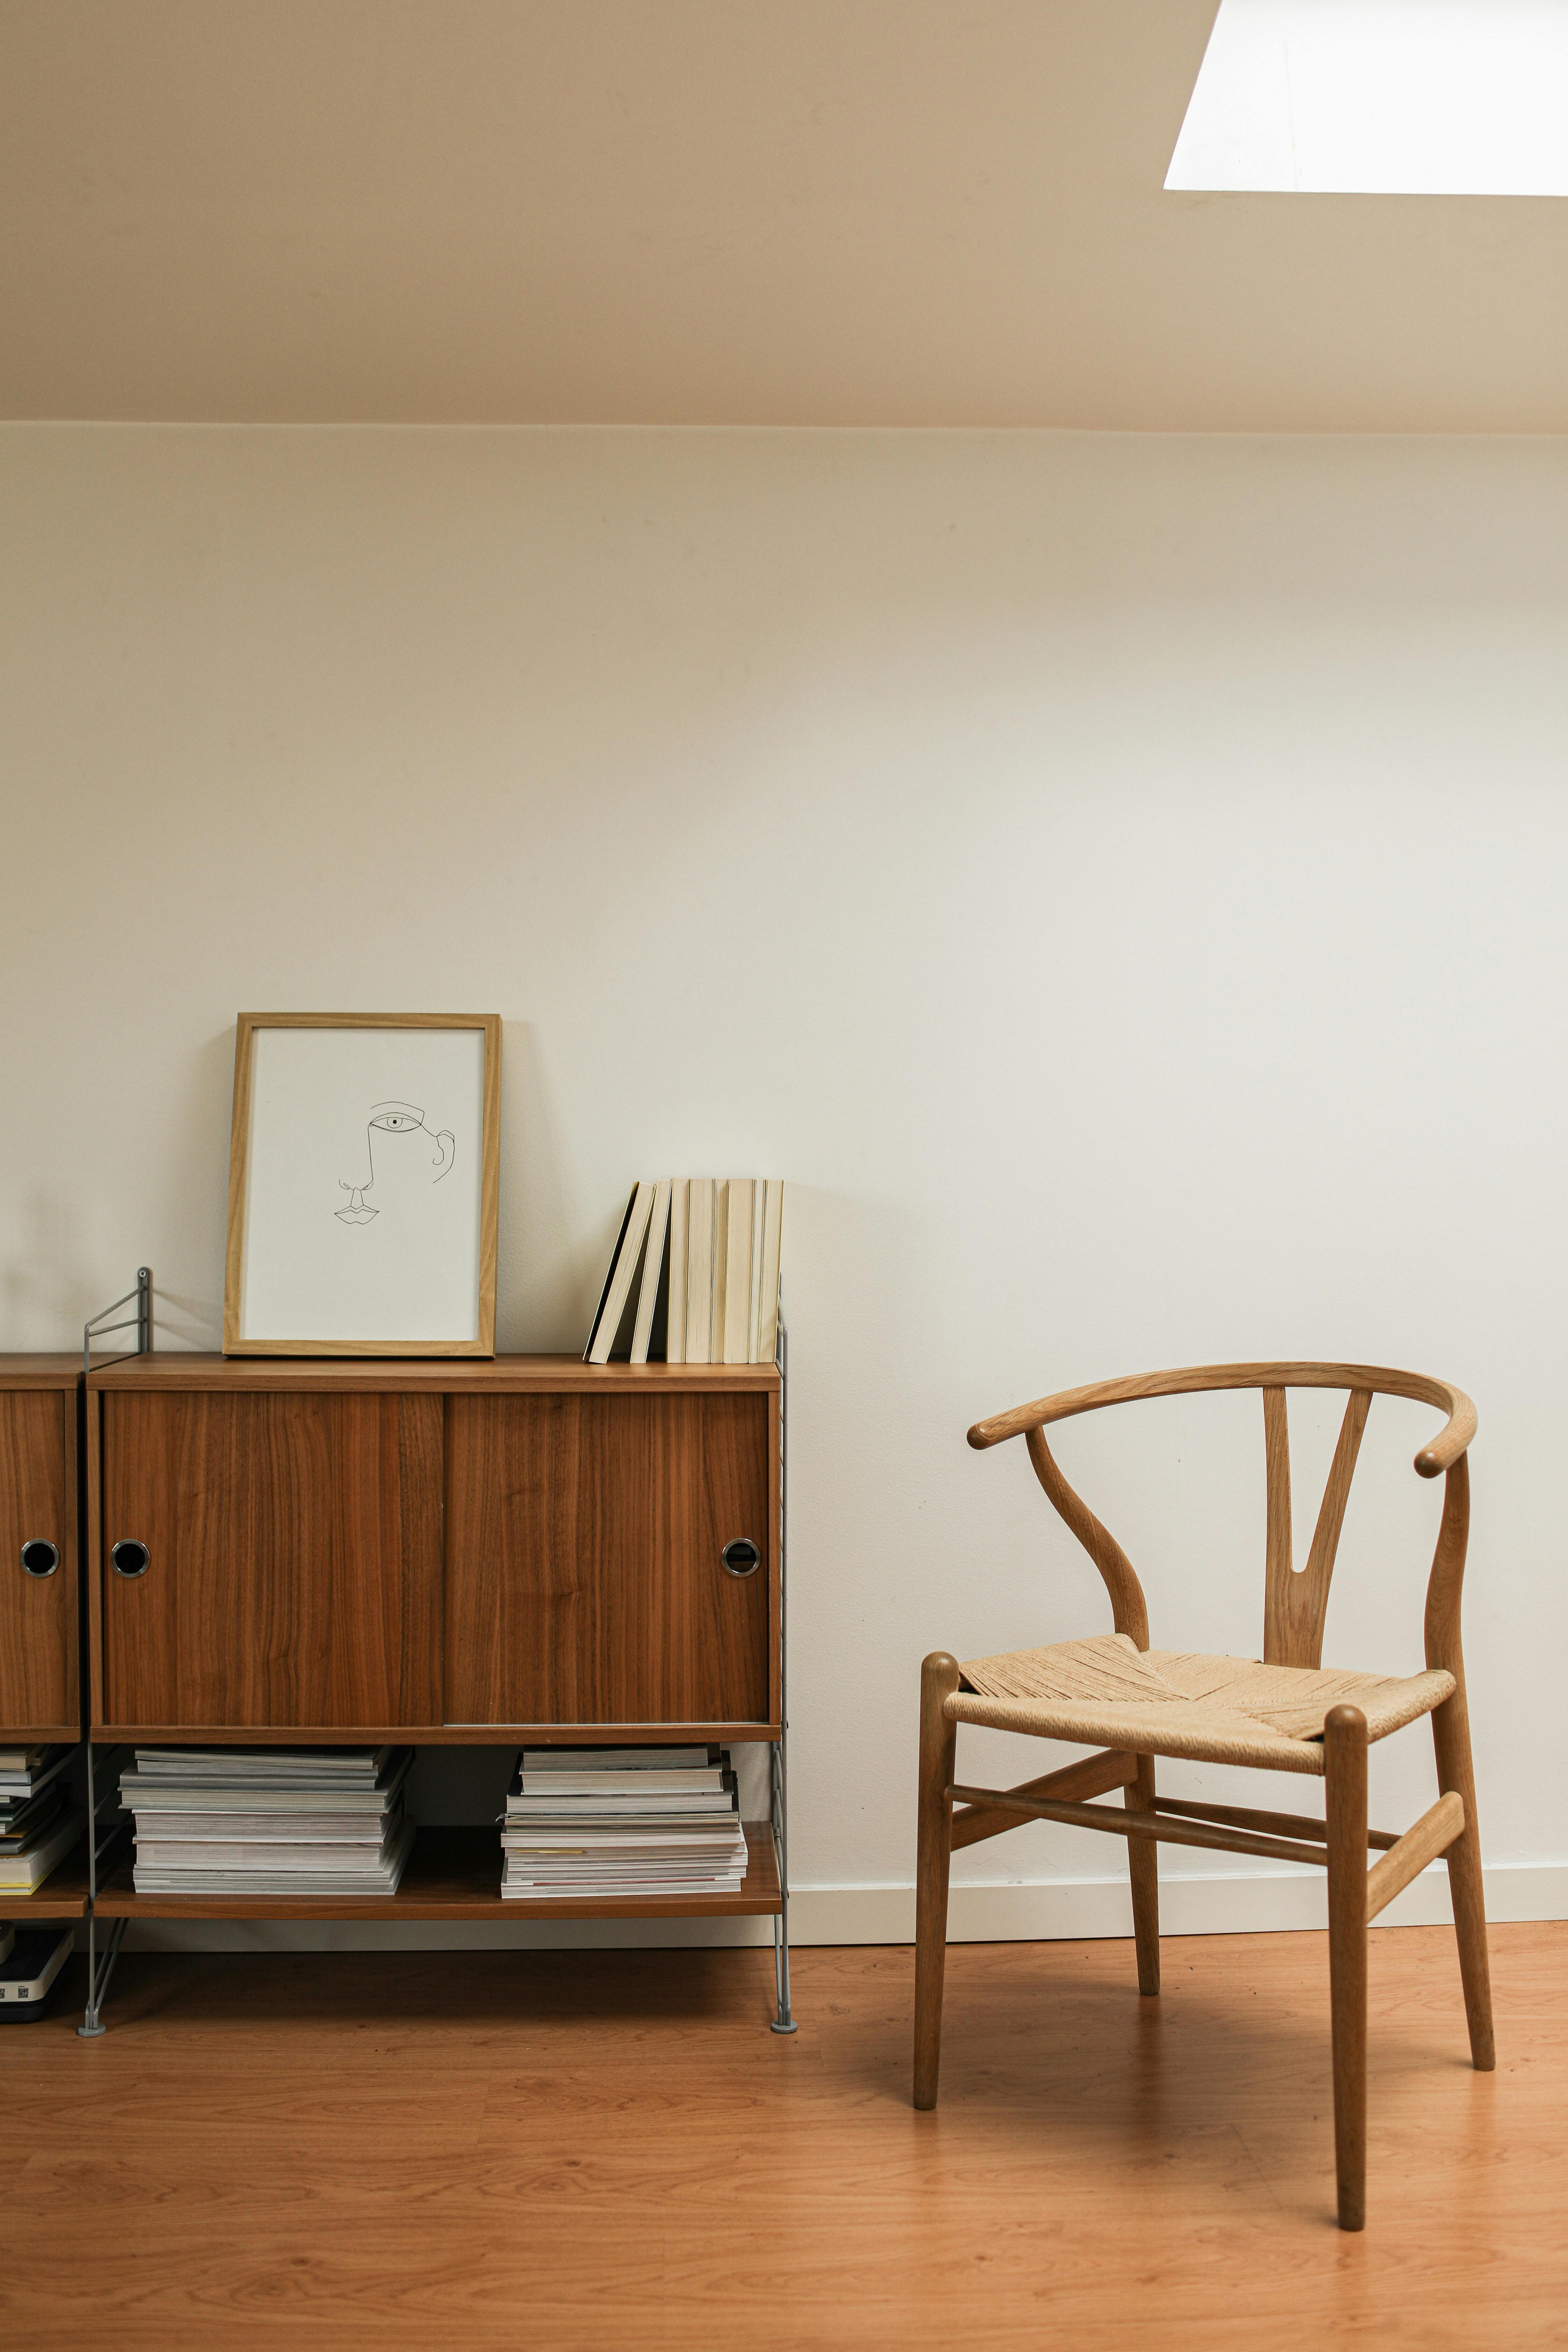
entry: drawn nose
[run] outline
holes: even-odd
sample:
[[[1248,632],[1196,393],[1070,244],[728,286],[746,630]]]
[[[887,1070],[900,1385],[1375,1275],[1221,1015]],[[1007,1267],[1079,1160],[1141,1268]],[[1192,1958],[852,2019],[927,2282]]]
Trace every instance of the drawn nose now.
[[[339,1221],[356,1225],[363,1225],[374,1220],[379,1212],[365,1205],[363,1196],[364,1187],[341,1187],[350,1191],[350,1201],[347,1206],[334,1213]]]

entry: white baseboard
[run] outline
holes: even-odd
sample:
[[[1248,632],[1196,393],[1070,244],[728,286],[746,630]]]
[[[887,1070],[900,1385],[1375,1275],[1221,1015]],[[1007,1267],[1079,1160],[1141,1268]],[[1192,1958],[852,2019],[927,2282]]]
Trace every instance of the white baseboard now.
[[[126,1949],[204,1951],[689,1948],[771,1944],[771,1919],[533,1923],[521,1920],[489,1922],[146,1922],[131,1927]],[[1126,1876],[952,1885],[948,1931],[952,1941],[1090,1939],[1131,1936],[1130,1901]],[[1162,1874],[1161,1933],[1170,1936],[1321,1929],[1326,1926],[1326,1888],[1322,1875],[1287,1868],[1270,1873]],[[791,1898],[791,1941],[795,1946],[910,1943],[914,1933],[914,1888],[893,1885],[798,1887]],[[1485,1873],[1489,1916],[1492,1922],[1568,1919],[1568,1863],[1491,1865]],[[1377,1927],[1446,1923],[1451,1919],[1446,1869],[1439,1863],[1424,1873],[1381,1915]]]
[[[952,1885],[949,1900],[950,1941],[1091,1939],[1131,1935],[1131,1902],[1125,1876],[1111,1878]],[[1161,1873],[1161,1930],[1163,1937],[1326,1928],[1326,1882],[1322,1873],[1287,1868],[1277,1872]],[[792,1943],[909,1943],[914,1937],[913,1887],[802,1889],[791,1901]],[[1485,1870],[1489,1918],[1493,1922],[1568,1918],[1568,1864],[1495,1865]],[[1380,1915],[1375,1927],[1447,1923],[1452,1921],[1447,1870],[1439,1863],[1422,1874]]]

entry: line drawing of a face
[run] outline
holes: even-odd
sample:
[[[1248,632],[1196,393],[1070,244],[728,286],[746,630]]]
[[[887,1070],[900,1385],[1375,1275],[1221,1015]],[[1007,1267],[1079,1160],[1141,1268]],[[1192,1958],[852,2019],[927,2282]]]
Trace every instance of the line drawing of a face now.
[[[351,1194],[348,1205],[333,1213],[338,1220],[349,1225],[363,1226],[373,1221],[381,1212],[366,1203],[364,1194],[374,1188],[375,1179],[374,1158],[376,1136],[410,1136],[416,1129],[423,1132],[436,1146],[431,1183],[440,1182],[455,1164],[455,1139],[451,1130],[432,1131],[426,1126],[424,1109],[403,1101],[392,1100],[373,1105],[366,1130],[366,1180],[359,1186],[339,1179],[340,1188]]]

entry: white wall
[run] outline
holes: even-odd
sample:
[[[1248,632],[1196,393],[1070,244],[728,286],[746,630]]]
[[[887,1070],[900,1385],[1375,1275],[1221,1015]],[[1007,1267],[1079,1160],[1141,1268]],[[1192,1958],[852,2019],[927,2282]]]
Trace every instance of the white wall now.
[[[783,1172],[795,1380],[791,1637],[796,1880],[806,1888],[908,1888],[917,1662],[1103,1629],[1098,1580],[1037,1495],[1023,1450],[967,1451],[972,1419],[1053,1387],[1136,1368],[1247,1355],[1333,1355],[1435,1370],[1470,1388],[1480,1408],[1468,1628],[1485,1838],[1503,1906],[1559,1908],[1567,1874],[1553,1662],[1568,1638],[1563,1498],[1564,854],[1568,847],[1568,449],[1563,442],[1318,441],[885,433],[302,430],[0,427],[6,1134],[0,1176],[0,1346],[61,1347],[150,1260],[164,1343],[217,1344],[234,1017],[237,1008],[499,1009],[506,1024],[500,1344],[578,1347],[629,1177],[671,1170]],[[1256,1396],[1139,1407],[1063,1433],[1062,1459],[1145,1573],[1157,1641],[1255,1651],[1261,1640],[1262,1418]],[[1347,1522],[1327,1648],[1331,1661],[1412,1668],[1440,1495],[1409,1468],[1432,1414],[1379,1401]],[[973,1881],[1111,1879],[1111,1890],[970,1899],[973,1932],[1122,1922],[1121,1848],[1036,1826],[963,1858]],[[1167,1849],[1173,1923],[1241,1924],[1273,1913]],[[1430,1744],[1416,1731],[1374,1759],[1374,1805],[1397,1826],[1430,1796]],[[1339,1408],[1297,1407],[1299,1543],[1309,1536]],[[897,1932],[902,1896],[801,1905],[809,1933]],[[965,1769],[1040,1770],[1015,1742],[973,1734]]]

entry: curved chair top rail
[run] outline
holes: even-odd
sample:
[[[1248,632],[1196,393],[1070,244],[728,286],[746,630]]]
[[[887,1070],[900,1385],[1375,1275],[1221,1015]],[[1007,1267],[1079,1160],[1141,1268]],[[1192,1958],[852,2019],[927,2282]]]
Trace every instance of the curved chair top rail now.
[[[984,1449],[1067,1418],[1125,1402],[1215,1390],[1312,1387],[1396,1395],[1432,1405],[1447,1415],[1446,1424],[1432,1442],[1414,1457],[1416,1473],[1428,1479],[1446,1472],[1466,1451],[1477,1432],[1477,1412],[1469,1397],[1450,1383],[1424,1375],[1392,1369],[1362,1365],[1286,1361],[1183,1368],[1090,1384],[1026,1403],[976,1423],[967,1432],[970,1446]]]

